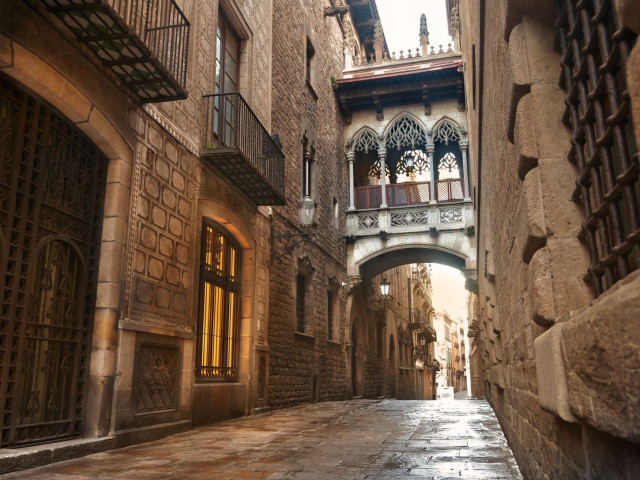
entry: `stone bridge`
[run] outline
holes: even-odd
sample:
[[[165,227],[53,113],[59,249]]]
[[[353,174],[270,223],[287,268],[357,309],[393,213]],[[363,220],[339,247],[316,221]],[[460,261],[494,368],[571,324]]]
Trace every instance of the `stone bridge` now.
[[[476,251],[472,205],[470,201],[452,203],[444,203],[362,210],[351,210],[347,212],[347,226],[348,246],[347,255],[348,275],[352,277],[376,275],[393,267],[410,263],[440,263],[459,269],[468,276],[476,273]]]

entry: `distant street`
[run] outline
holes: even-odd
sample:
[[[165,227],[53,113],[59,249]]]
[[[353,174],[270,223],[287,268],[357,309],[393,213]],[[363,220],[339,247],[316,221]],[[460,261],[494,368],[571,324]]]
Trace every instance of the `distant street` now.
[[[354,401],[316,403],[257,416],[246,417],[196,429],[161,440],[2,476],[3,479],[71,479],[75,480],[140,479],[301,479],[314,480],[395,479],[404,478],[437,479],[452,478],[487,479],[521,479],[517,466],[494,414],[487,402],[474,400],[401,401],[393,400],[354,400]]]

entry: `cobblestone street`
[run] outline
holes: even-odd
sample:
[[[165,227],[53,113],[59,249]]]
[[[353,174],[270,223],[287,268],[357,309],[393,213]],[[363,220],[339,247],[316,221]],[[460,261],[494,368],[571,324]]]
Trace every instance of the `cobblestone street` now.
[[[319,479],[383,479],[406,478],[436,479],[455,478],[490,479],[518,479],[522,478],[496,418],[488,403],[476,400],[436,401],[355,400],[347,402],[328,402],[275,411],[269,414],[243,418],[193,430],[158,441],[93,455],[3,476],[2,479],[90,479],[95,480],[118,479]]]

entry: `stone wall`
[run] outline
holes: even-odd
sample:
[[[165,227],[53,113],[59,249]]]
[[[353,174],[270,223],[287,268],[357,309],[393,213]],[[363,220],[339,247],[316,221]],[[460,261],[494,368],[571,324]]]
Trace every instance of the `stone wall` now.
[[[201,95],[213,92],[216,21],[222,10],[242,36],[240,82],[242,94],[268,131],[271,123],[271,0],[247,1],[213,0],[204,2],[179,2],[191,24],[187,78],[188,99],[160,104],[138,104],[127,89],[38,1],[5,1],[0,8],[0,71],[26,88],[45,98],[93,141],[109,160],[88,393],[85,407],[86,419],[85,436],[103,436],[115,431],[120,444],[149,439],[183,429],[194,423],[205,423],[251,412],[266,401],[257,382],[268,382],[268,371],[259,369],[267,345],[269,242],[269,224],[265,213],[241,195],[231,182],[202,164],[198,156],[204,137],[207,107]],[[194,360],[198,312],[201,218],[212,218],[232,233],[243,248],[239,374],[237,383],[197,383],[194,378]],[[145,401],[156,394],[162,401]]]
[[[293,3],[282,0],[275,0],[273,6],[273,61],[272,132],[279,135],[285,156],[287,205],[273,209],[271,229],[276,236],[272,242],[272,260],[270,272],[269,327],[268,333],[269,355],[269,404],[275,408],[304,402],[345,398],[347,394],[345,353],[344,349],[346,296],[340,285],[345,279],[344,211],[347,205],[346,188],[347,177],[342,140],[342,123],[330,81],[331,75],[337,75],[342,69],[342,34],[337,18],[323,17],[323,6],[318,3]],[[307,237],[278,238],[278,233],[300,234],[298,204],[302,199],[302,144],[305,134],[315,149],[312,166],[312,199],[315,204],[315,222],[303,232],[315,234]],[[308,310],[305,333],[296,332],[296,278],[300,264],[305,264],[310,284],[306,301]],[[333,319],[339,326],[330,341],[327,329],[328,290],[333,290],[338,306]],[[305,81],[305,59],[307,38],[312,43],[314,51],[314,65],[311,85]]]
[[[565,92],[557,85],[561,74],[559,57],[554,48],[555,2],[547,1],[529,7],[523,2],[474,1],[461,4],[461,23],[470,137],[470,152],[476,196],[478,249],[478,303],[472,323],[472,394],[486,397],[494,407],[525,478],[633,478],[637,468],[638,450],[637,395],[638,382],[621,371],[637,371],[637,325],[630,327],[637,313],[639,285],[637,275],[632,275],[596,300],[584,280],[589,264],[585,246],[578,239],[582,217],[579,205],[570,199],[577,173],[567,157],[570,147],[570,132],[562,122]]]

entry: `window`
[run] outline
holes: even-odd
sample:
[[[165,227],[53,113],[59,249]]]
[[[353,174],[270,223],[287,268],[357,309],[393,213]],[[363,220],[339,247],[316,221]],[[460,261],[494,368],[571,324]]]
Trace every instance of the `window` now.
[[[315,71],[316,67],[315,50],[311,41],[307,35],[306,39],[305,52],[305,79],[308,85],[313,88],[315,85]]]
[[[239,329],[239,309],[241,250],[234,238],[219,225],[207,219],[203,219],[200,283],[200,312],[198,326],[198,337],[196,360],[196,377],[200,379],[232,379],[237,378]]]
[[[305,137],[303,141],[303,199],[307,200],[311,200],[312,190],[312,177],[313,159],[315,151],[313,144]]]
[[[640,203],[640,184],[637,173],[637,163],[632,160],[637,153],[630,113],[631,108],[627,84],[625,62],[637,35],[629,29],[621,28],[613,10],[614,2],[605,2],[594,11],[593,2],[577,2],[564,0],[559,2],[558,34],[563,66],[562,85],[567,93],[565,101],[566,109],[563,120],[572,128],[572,146],[568,158],[577,166],[578,174],[573,199],[582,203],[585,220],[582,224],[582,235],[586,242],[590,253],[589,275],[596,297],[640,266]]]
[[[306,279],[304,275],[298,274],[296,278],[296,318],[297,332],[304,333],[306,324],[306,289],[307,291]]]
[[[231,27],[224,14],[220,13],[216,34],[215,84],[215,94],[238,93],[239,46],[241,40]],[[221,145],[230,146],[235,138],[236,96],[215,96],[214,101],[213,128],[215,137]]]
[[[333,341],[340,342],[340,328],[338,304],[339,304],[338,300],[339,296],[335,289],[327,290],[327,339]]]

